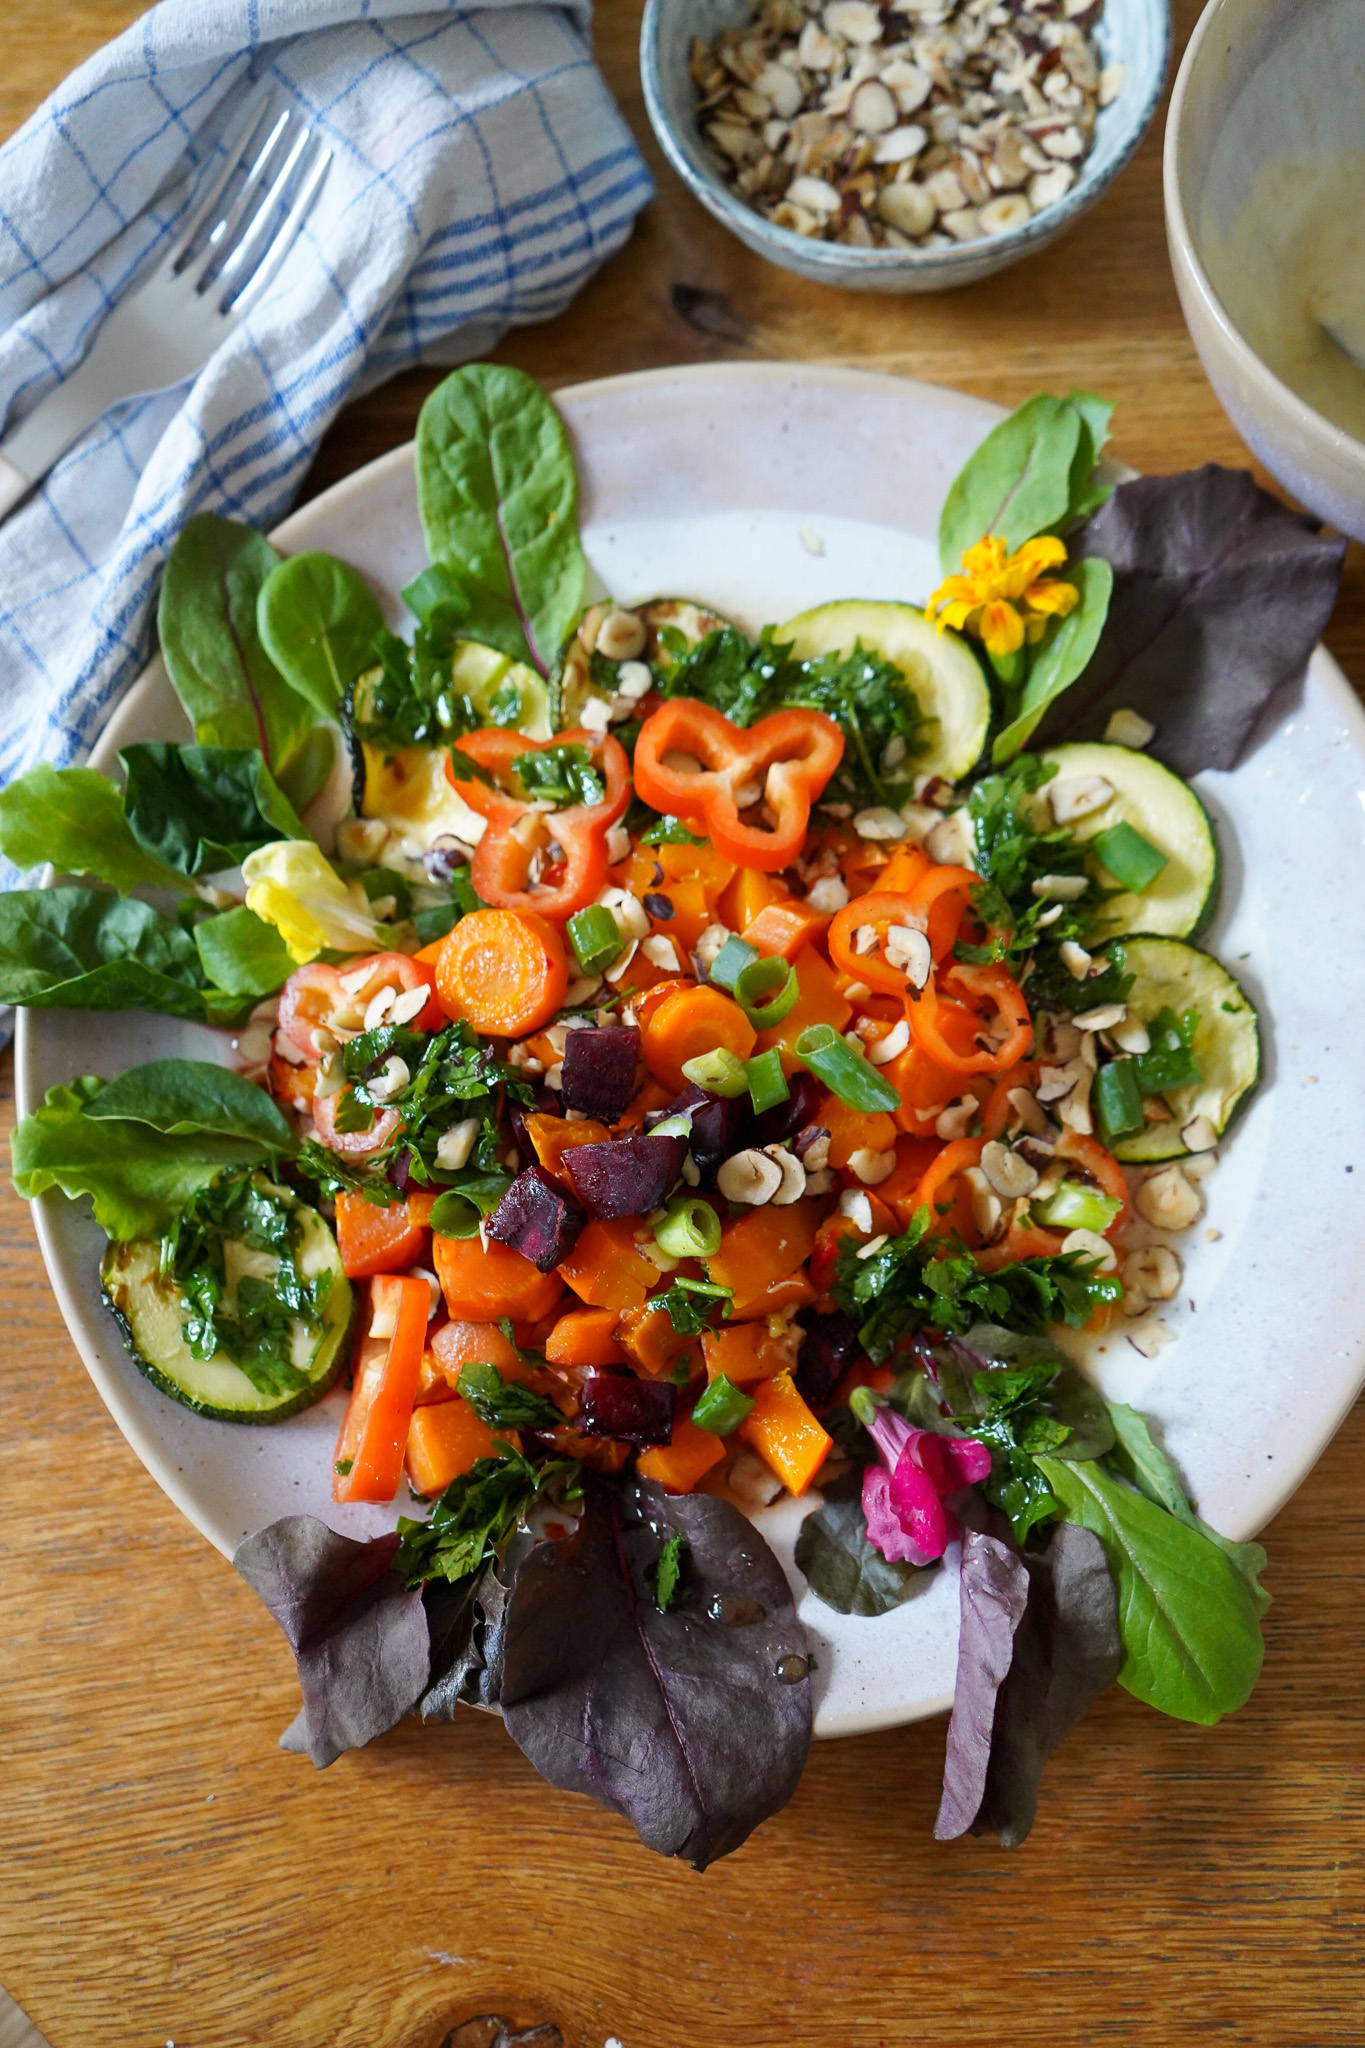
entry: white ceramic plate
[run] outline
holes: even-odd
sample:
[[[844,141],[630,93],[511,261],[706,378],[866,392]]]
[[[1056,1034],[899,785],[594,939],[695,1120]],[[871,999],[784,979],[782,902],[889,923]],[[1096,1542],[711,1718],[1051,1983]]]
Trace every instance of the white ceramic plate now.
[[[1118,1334],[1094,1361],[1104,1392],[1138,1406],[1158,1427],[1207,1519],[1235,1539],[1258,1530],[1302,1480],[1353,1402],[1365,1373],[1361,1331],[1365,1265],[1365,1104],[1355,1048],[1365,991],[1365,717],[1335,663],[1318,649],[1299,705],[1235,774],[1202,775],[1196,784],[1220,827],[1225,879],[1218,923],[1207,942],[1245,983],[1262,1013],[1266,1080],[1208,1184],[1208,1214],[1186,1256],[1185,1288],[1166,1316],[1179,1340],[1148,1362]],[[618,377],[556,394],[579,449],[586,551],[606,587],[627,603],[661,593],[695,595],[752,627],[838,596],[922,601],[938,579],[934,537],[943,493],[998,410],[956,393],[892,378],[815,367],[726,365]],[[392,1526],[392,1509],[336,1509],[329,1486],[342,1394],[271,1430],[203,1421],[161,1395],[134,1369],[98,1296],[101,1234],[85,1211],[52,1193],[34,1205],[40,1245],[71,1335],[118,1426],[164,1491],[226,1556],[248,1532],[285,1513],[310,1512],[354,1535]],[[818,1652],[816,1733],[830,1736],[891,1725],[946,1708],[952,1697],[957,1628],[956,1573],[952,1555],[926,1594],[884,1618],[843,1618],[806,1594],[801,1612]],[[296,513],[273,536],[284,549],[328,548],[360,566],[398,621],[400,589],[424,564],[409,448],[380,459]],[[16,1060],[20,1111],[32,1109],[48,1086],[90,1070],[108,1076],[151,1056],[227,1057],[226,1041],[207,1029],[133,1014],[95,1017],[50,1011],[20,1014]],[[103,767],[129,740],[183,735],[184,722],[158,661],[125,700],[93,757]],[[762,1519],[800,1594],[790,1548],[804,1505],[788,1501]]]

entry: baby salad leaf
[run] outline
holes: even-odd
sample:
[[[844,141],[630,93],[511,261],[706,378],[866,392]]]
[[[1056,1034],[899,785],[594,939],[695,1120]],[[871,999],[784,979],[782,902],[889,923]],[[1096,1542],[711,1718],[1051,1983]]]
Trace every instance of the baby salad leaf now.
[[[263,1088],[232,1069],[207,1062],[170,1058],[134,1067],[108,1084],[89,1104],[85,1113],[91,1118],[130,1120],[149,1125],[171,1137],[206,1132],[253,1141],[267,1154],[293,1155],[299,1147],[286,1118]]]
[[[1195,1514],[1184,1492],[1174,1465],[1152,1436],[1148,1423],[1138,1412],[1123,1404],[1109,1403],[1109,1411],[1118,1440],[1108,1461],[1143,1494],[1219,1546],[1245,1579],[1259,1615],[1270,1606],[1270,1596],[1259,1583],[1259,1574],[1266,1568],[1267,1556],[1263,1546],[1255,1542],[1237,1543],[1221,1535]]]
[[[279,1624],[296,1659],[303,1708],[280,1741],[283,1748],[308,1754],[318,1770],[389,1730],[416,1705],[427,1683],[430,1657],[428,1623],[421,1590],[409,1590],[392,1567],[400,1540],[396,1532],[362,1542],[338,1534],[313,1517],[284,1517],[243,1541],[233,1557],[234,1566]]]
[[[702,1867],[738,1847],[759,1823],[787,1803],[800,1779],[812,1736],[807,1646],[781,1566],[751,1524],[730,1503],[706,1495],[674,1496],[639,1480],[615,1491],[593,1483],[573,1536],[538,1546],[515,1573],[504,1642],[501,1702],[508,1731],[541,1774],[558,1787],[588,1794],[630,1819],[647,1846]],[[661,1613],[653,1592],[664,1546],[676,1535],[688,1544],[688,1566],[672,1606]],[[709,1610],[719,1599],[737,1618],[716,1621]]]
[[[1026,1838],[1034,1820],[1042,1766],[1099,1694],[1117,1678],[1121,1660],[1116,1591],[1101,1544],[1091,1532],[1072,1524],[1056,1528],[1046,1551],[1011,1554],[1027,1575],[1027,1604],[1014,1629],[1007,1673],[996,1683],[993,1713],[988,1724],[984,1706],[997,1668],[1001,1635],[998,1606],[979,1596],[985,1539],[969,1535],[964,1546],[958,1688],[949,1731],[944,1803],[935,1832],[939,1839],[994,1830],[1004,1847],[1016,1847]],[[971,1794],[981,1788],[976,1813],[968,1815]],[[994,1559],[985,1567],[988,1575],[999,1566]]]
[[[992,744],[992,760],[998,764],[1012,758],[1027,744],[1050,704],[1081,674],[1092,657],[1104,625],[1113,586],[1113,573],[1107,561],[1086,558],[1072,565],[1066,577],[1080,590],[1080,602],[1066,618],[1053,621],[1032,656],[1017,710]]]
[[[1069,1463],[1043,1454],[1035,1461],[1068,1519],[1092,1530],[1103,1544],[1119,1588],[1119,1614],[1125,1656],[1118,1681],[1136,1697],[1177,1718],[1209,1726],[1246,1703],[1264,1659],[1259,1604],[1246,1577],[1219,1544],[1092,1462]]]
[[[1068,524],[1088,518],[1108,499],[1113,487],[1112,483],[1097,479],[1096,469],[1103,450],[1110,438],[1109,427],[1115,409],[1113,403],[1094,393],[1076,390],[1068,394],[1068,403],[1080,414],[1082,429],[1072,468]]]
[[[335,718],[351,682],[373,662],[375,644],[385,624],[379,602],[358,572],[332,555],[312,550],[277,562],[261,587],[257,602],[256,622],[262,646],[292,689],[324,719]]]
[[[243,1001],[256,1001],[279,990],[294,970],[296,964],[277,928],[265,922],[252,910],[243,905],[197,922],[192,936],[206,977],[218,988]]]
[[[455,602],[465,605],[464,633],[533,663],[545,676],[582,611],[586,589],[586,564],[578,538],[578,489],[574,460],[566,431],[550,399],[529,376],[509,367],[474,363],[457,370],[429,395],[420,413],[416,441],[416,461],[420,507],[429,554],[459,589]]]
[[[1002,537],[1010,554],[1038,534],[1060,527],[1067,519],[1073,497],[1073,472],[1084,435],[1094,460],[1093,415],[1057,397],[1039,393],[989,432],[959,473],[945,499],[939,530],[940,561],[944,575],[957,573],[967,550],[988,534]]]
[[[88,767],[57,769],[44,762],[11,782],[0,794],[0,853],[21,869],[31,869],[50,861],[59,873],[95,875],[119,891],[142,884],[177,886],[179,877],[139,843],[126,820],[120,793],[107,777]]]
[[[145,743],[122,748],[119,758],[127,776],[124,803],[128,823],[138,843],[169,868],[189,877],[238,866],[254,848],[283,839],[308,839],[308,833],[256,749]]]
[[[31,1007],[65,1007],[98,1010],[139,1009],[200,1020],[218,1013],[213,996],[205,994],[199,957],[191,936],[140,900],[74,886],[0,893],[0,1001]]]
[[[330,738],[323,758],[309,705],[289,686],[262,646],[257,629],[257,599],[262,586],[282,557],[264,537],[243,525],[208,513],[193,518],[180,533],[166,564],[158,610],[158,629],[163,657],[172,682],[201,744],[259,748],[293,802],[303,805],[315,795],[331,765]]]
[[[91,1195],[96,1220],[111,1238],[120,1241],[164,1235],[194,1195],[227,1167],[259,1164],[264,1151],[259,1141],[208,1133],[180,1139],[134,1121],[94,1119],[86,1112],[105,1087],[102,1081],[89,1077],[48,1091],[43,1106],[18,1124],[11,1145],[12,1175],[17,1192],[28,1200],[56,1185],[71,1199]]]
[[[1074,555],[1108,559],[1116,581],[1103,633],[1084,674],[1045,720],[1042,743],[1101,737],[1113,710],[1131,707],[1157,726],[1152,752],[1181,775],[1235,767],[1272,699],[1298,682],[1336,601],[1346,542],[1324,533],[1257,487],[1249,473],[1207,465],[1199,471],[1123,482],[1075,540]]]
[[[934,1832],[938,1840],[951,1840],[969,1831],[985,1796],[997,1699],[1012,1662],[1015,1633],[1023,1616],[1028,1596],[1028,1572],[1021,1554],[996,1538],[971,1528],[964,1533],[960,1570],[960,1631],[954,1699],[947,1740],[942,1797]]]
[[[845,1473],[823,1488],[823,1502],[802,1521],[795,1545],[795,1561],[819,1599],[839,1612],[871,1617],[889,1612],[927,1588],[934,1578],[934,1569],[886,1559],[867,1539],[867,1525],[861,1502],[862,1472]]]

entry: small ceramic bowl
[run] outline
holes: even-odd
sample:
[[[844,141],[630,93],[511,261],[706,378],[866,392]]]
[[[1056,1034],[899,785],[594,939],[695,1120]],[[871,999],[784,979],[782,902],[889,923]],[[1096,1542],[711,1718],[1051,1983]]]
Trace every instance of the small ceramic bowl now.
[[[1018,228],[942,250],[861,249],[807,238],[769,222],[730,188],[714,155],[701,136],[696,117],[696,91],[689,72],[689,52],[694,36],[709,41],[722,29],[749,21],[754,10],[749,0],[648,0],[642,28],[641,59],[645,98],[650,120],[671,165],[704,206],[753,250],[781,266],[835,287],[900,294],[947,289],[983,278],[1048,245],[1076,221],[1133,155],[1154,114],[1164,85],[1170,46],[1169,0],[1107,0],[1096,36],[1103,64],[1123,62],[1127,76],[1117,100],[1098,114],[1096,142],[1069,194]]]
[[[1166,129],[1164,169],[1166,218],[1171,258],[1184,315],[1207,375],[1238,433],[1277,479],[1305,505],[1346,533],[1365,539],[1365,444],[1322,416],[1275,374],[1252,348],[1214,289],[1207,264],[1212,237],[1228,237],[1266,162],[1286,157],[1352,155],[1362,150],[1362,110],[1365,106],[1365,7],[1352,0],[1213,0],[1199,21],[1179,69]]]

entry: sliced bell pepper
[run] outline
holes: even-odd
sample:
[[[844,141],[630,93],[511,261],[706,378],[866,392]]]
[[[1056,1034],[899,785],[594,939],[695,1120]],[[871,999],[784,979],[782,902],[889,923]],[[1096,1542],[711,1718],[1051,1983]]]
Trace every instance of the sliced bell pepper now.
[[[785,709],[743,730],[699,700],[679,698],[666,702],[646,720],[637,740],[633,766],[636,790],[644,801],[661,810],[700,816],[715,847],[738,865],[773,873],[789,865],[802,852],[812,806],[824,790],[844,754],[844,737],[835,721],[811,709]],[[744,822],[739,814],[763,798],[776,822],[770,826]],[[678,755],[700,764],[695,770],[679,767]]]
[[[1025,998],[1017,983],[1001,965],[956,965],[930,977],[921,991],[911,993],[905,1008],[914,1040],[939,1067],[958,1074],[997,1073],[1018,1064],[1028,1055],[1033,1039],[1033,1025]],[[981,1012],[984,1005],[993,1007],[1003,1038],[994,1048],[980,1042],[990,1019]]]
[[[408,1024],[411,1029],[424,1032],[438,1030],[446,1020],[435,992],[435,973],[428,961],[396,952],[384,952],[351,962],[341,968],[318,960],[296,970],[285,984],[280,996],[279,1028],[292,1043],[311,1060],[317,1058],[311,1035],[317,1028],[329,1028],[342,1037],[360,1032],[368,1005],[385,986],[395,989],[399,997],[425,987],[429,992],[429,1001]]]
[[[1121,1205],[1104,1235],[1109,1236],[1123,1224],[1129,1213],[1128,1187],[1122,1168],[1116,1158],[1093,1136],[1064,1130],[1055,1148],[1058,1159],[1074,1162],[1099,1185],[1105,1195],[1117,1200]]]
[[[595,901],[608,879],[607,831],[625,810],[630,796],[630,768],[623,748],[614,738],[579,728],[540,743],[503,729],[483,729],[460,738],[445,771],[461,797],[489,822],[471,862],[471,884],[486,904],[498,908],[533,912],[558,923]],[[568,743],[585,748],[604,782],[603,801],[545,813],[501,786],[519,756]],[[552,868],[553,879],[530,881],[532,854],[544,856],[552,840],[562,849],[563,860]],[[461,772],[462,755],[493,780],[489,782]]]
[[[338,1503],[387,1502],[394,1497],[401,1475],[422,1363],[431,1304],[430,1286],[424,1278],[389,1279],[386,1284],[397,1291],[396,1323],[382,1362],[357,1376],[339,1440],[337,1463],[350,1463],[348,1472],[334,1471],[333,1497]]]
[[[873,990],[903,997],[907,991],[906,971],[891,964],[883,954],[888,929],[894,925],[923,930],[923,922],[908,894],[885,893],[879,888],[852,900],[835,915],[828,932],[828,949],[832,962],[848,976]],[[870,926],[877,934],[877,948],[864,954],[857,951],[855,942],[858,931]]]

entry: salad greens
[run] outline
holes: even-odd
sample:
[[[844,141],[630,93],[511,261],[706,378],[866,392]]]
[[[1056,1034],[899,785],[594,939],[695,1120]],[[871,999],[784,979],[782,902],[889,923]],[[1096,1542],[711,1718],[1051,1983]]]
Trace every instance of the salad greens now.
[[[367,584],[350,565],[315,550],[280,561],[262,584],[257,601],[257,624],[262,646],[286,681],[323,720],[335,718],[353,678],[370,659],[383,625],[382,609]]]
[[[1037,535],[1058,530],[1094,512],[1110,493],[1094,476],[1099,456],[1108,439],[1113,406],[1091,393],[1075,392],[1063,400],[1043,393],[1029,400],[985,436],[948,491],[939,525],[939,555],[944,574],[954,573],[969,549],[987,535],[1000,535],[1011,555]]]

